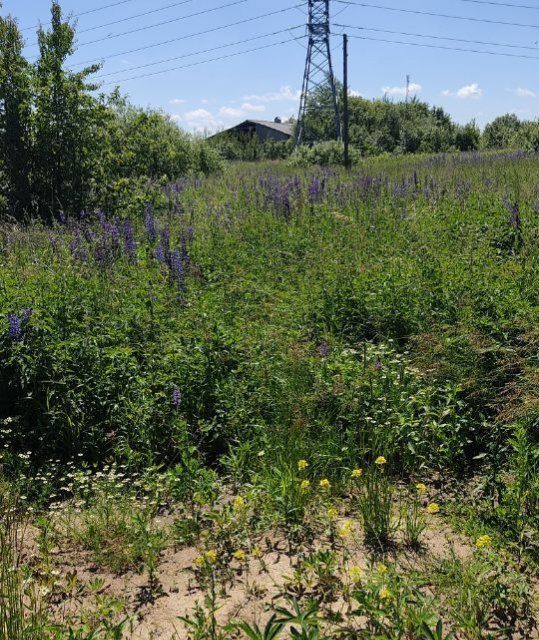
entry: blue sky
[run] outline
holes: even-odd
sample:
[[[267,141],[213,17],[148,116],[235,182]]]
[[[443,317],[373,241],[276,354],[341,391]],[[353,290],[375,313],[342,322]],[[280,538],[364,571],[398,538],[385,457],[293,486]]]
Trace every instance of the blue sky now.
[[[78,49],[70,65],[105,58],[101,75],[109,91],[116,82],[135,104],[159,108],[171,114],[180,126],[192,131],[215,130],[247,118],[266,119],[296,115],[305,57],[304,41],[292,40],[304,33],[305,7],[293,8],[301,0],[244,0],[233,6],[218,8],[234,0],[184,0],[183,4],[169,0],[126,0],[120,5],[78,17]],[[350,38],[350,88],[369,99],[387,94],[395,99],[402,99],[406,74],[411,75],[411,88],[423,99],[446,108],[457,121],[464,122],[474,118],[481,126],[501,113],[513,112],[523,118],[535,118],[539,107],[539,0],[506,0],[538,8],[528,9],[454,0],[365,0],[369,4],[532,25],[521,27],[451,19],[342,4],[332,0],[332,16],[335,23],[378,29],[517,45],[528,49],[501,48],[487,45],[475,45],[370,31],[361,33],[370,37],[497,51],[538,57],[527,59],[464,53]],[[4,0],[2,13],[15,15],[23,29],[48,21],[50,2],[46,0]],[[63,10],[77,14],[110,4],[115,0],[64,0]],[[283,13],[193,37],[185,36],[287,8]],[[340,27],[336,27],[332,42],[336,75],[341,78]],[[234,43],[249,38],[248,42],[139,69],[131,68]],[[210,59],[218,58],[212,62],[129,81],[123,79]],[[285,44],[229,58],[222,56],[289,39]],[[30,57],[36,54],[34,29],[23,31],[29,45],[25,52]],[[92,43],[103,38],[156,23],[164,23],[153,28]],[[130,19],[136,14],[172,5],[177,5],[153,14]],[[127,53],[133,49],[154,44],[159,45],[143,51]],[[203,15],[181,18],[207,9],[216,9]],[[360,34],[357,30],[346,28],[349,34]],[[116,24],[100,26],[118,20],[125,20]]]

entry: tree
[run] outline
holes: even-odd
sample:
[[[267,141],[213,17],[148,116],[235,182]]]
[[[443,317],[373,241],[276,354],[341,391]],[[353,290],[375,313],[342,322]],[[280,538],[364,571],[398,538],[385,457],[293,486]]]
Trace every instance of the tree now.
[[[23,41],[15,21],[9,17],[0,18],[0,151],[3,164],[2,168],[6,183],[3,190],[7,200],[8,207],[14,216],[19,216],[30,209],[31,201],[31,186],[30,182],[32,158],[30,132],[31,108],[31,90],[29,66],[22,54]]]

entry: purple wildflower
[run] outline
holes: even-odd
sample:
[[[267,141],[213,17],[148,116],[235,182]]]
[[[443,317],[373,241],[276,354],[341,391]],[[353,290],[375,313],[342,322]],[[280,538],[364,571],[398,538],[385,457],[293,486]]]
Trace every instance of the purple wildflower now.
[[[164,263],[166,260],[165,252],[161,244],[158,244],[155,248],[153,254],[155,259],[160,263]]]
[[[173,387],[172,396],[172,403],[175,409],[178,410],[180,406],[182,398],[182,395],[180,389],[176,386]]]
[[[329,345],[326,341],[322,341],[317,348],[318,353],[321,357],[325,358],[329,356],[331,351],[331,349]]]
[[[130,220],[126,219],[123,224],[123,234],[125,251],[131,264],[136,264],[137,260],[137,251],[135,239],[133,229]]]
[[[8,332],[10,337],[12,341],[16,342],[21,341],[23,334],[22,320],[17,314],[13,313],[8,315],[8,319],[9,327]]]
[[[157,236],[157,232],[156,221],[152,211],[152,207],[150,203],[148,203],[145,210],[144,225],[150,242],[155,242]]]

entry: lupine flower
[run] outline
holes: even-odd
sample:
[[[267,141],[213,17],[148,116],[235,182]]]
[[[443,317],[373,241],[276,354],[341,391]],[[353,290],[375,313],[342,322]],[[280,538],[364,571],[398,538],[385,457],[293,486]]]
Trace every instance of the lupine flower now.
[[[363,474],[363,470],[360,468],[356,468],[352,470],[351,474],[351,478],[354,479],[360,478]]]
[[[416,484],[416,489],[419,495],[424,495],[427,491],[427,486],[423,483],[420,483]]]
[[[131,264],[136,264],[137,260],[136,244],[133,229],[130,220],[125,220],[123,224],[123,234],[125,251]]]
[[[307,460],[302,459],[298,461],[297,465],[298,469],[300,472],[305,470],[308,468],[309,464],[307,461]]]
[[[331,351],[331,349],[328,343],[324,341],[319,345],[317,349],[318,353],[321,357],[328,357]]]
[[[376,569],[378,573],[378,574],[382,575],[386,574],[388,570],[387,566],[383,563],[378,563]]]
[[[23,336],[22,320],[17,314],[13,313],[8,315],[8,319],[9,327],[8,332],[10,337],[12,341],[17,342],[21,340]]]
[[[300,490],[303,492],[305,492],[309,490],[311,485],[310,481],[306,479],[307,480],[303,480],[300,485]]]
[[[176,386],[173,387],[172,396],[172,403],[176,410],[179,409],[181,403],[182,395],[180,389]]]
[[[380,599],[385,600],[391,599],[392,598],[392,594],[390,590],[388,588],[384,587],[380,589],[379,594]]]
[[[329,480],[327,478],[323,478],[325,479],[320,480],[319,485],[321,489],[329,490],[331,488],[331,484]]]
[[[160,263],[165,263],[166,259],[165,251],[161,244],[158,244],[155,248],[153,254],[155,259]]]
[[[439,513],[440,509],[439,505],[438,504],[433,502],[433,503],[428,504],[427,509],[426,509],[429,514],[435,514]]]
[[[376,465],[381,466],[385,465],[387,462],[386,458],[383,456],[378,456],[374,462]]]
[[[157,231],[155,218],[152,212],[152,207],[150,203],[146,204],[145,212],[144,223],[147,234],[149,239],[151,243],[155,242],[157,235]]]

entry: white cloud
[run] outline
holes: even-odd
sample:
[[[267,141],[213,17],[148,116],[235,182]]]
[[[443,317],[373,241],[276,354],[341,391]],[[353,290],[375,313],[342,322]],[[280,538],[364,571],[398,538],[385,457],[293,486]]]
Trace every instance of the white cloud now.
[[[516,95],[520,96],[521,97],[536,97],[536,95],[532,90],[525,88],[518,87],[515,91]]]
[[[181,105],[186,103],[186,100],[177,98],[176,98],[169,100],[169,104],[176,105]]]
[[[209,104],[209,100],[207,99],[202,99],[201,102],[203,104]]]
[[[353,90],[349,90],[349,96],[354,97],[361,97],[361,93],[358,91],[351,89]]]
[[[473,84],[466,85],[460,88],[456,93],[457,97],[464,99],[477,99],[481,97],[483,92],[481,88],[479,87],[478,83],[471,83]]]
[[[461,99],[479,99],[483,95],[483,91],[480,86],[476,83],[472,83],[462,87],[455,92],[448,89],[442,91],[441,94],[445,97],[451,97],[455,96]]]
[[[233,108],[227,107],[221,107],[219,111],[219,115],[223,117],[237,118],[242,116],[246,114],[240,109]]]
[[[219,127],[221,123],[214,117],[212,113],[204,109],[196,109],[198,110],[191,111],[184,114],[184,119],[191,128],[198,132],[203,132],[207,130],[215,129]]]
[[[265,105],[258,105],[247,102],[246,102],[241,105],[241,109],[245,112],[263,112],[267,109]]]
[[[176,123],[180,123],[182,121],[182,117],[178,114],[174,114],[170,116],[170,118],[171,120]]]
[[[248,101],[264,102],[285,101],[290,100],[295,101],[299,100],[301,94],[300,90],[293,91],[290,86],[282,86],[278,92],[272,92],[260,95],[248,95],[243,97],[243,100]]]
[[[406,96],[407,89],[406,86],[396,86],[392,87],[386,86],[381,88],[385,95],[392,96]],[[408,89],[409,95],[420,93],[422,89],[421,85],[417,83],[409,83]]]

